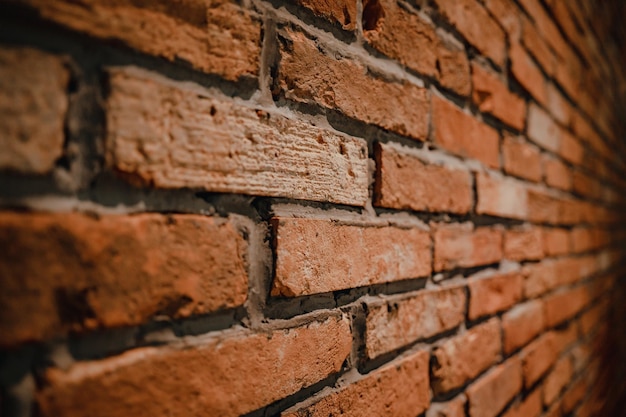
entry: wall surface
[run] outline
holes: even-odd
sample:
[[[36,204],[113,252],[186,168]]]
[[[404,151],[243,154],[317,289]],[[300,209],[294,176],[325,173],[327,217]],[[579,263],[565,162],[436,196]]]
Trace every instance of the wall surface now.
[[[623,54],[615,33],[615,10],[588,0],[241,0],[4,0],[0,2],[0,405],[2,417],[125,416],[308,416],[478,417],[609,416],[623,399],[623,330],[624,217],[626,181]]]

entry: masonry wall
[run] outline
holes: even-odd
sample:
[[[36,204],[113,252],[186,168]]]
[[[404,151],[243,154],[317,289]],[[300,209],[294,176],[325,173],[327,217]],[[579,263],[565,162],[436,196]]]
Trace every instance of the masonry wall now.
[[[623,84],[619,48],[590,0],[346,0],[250,1],[206,0],[7,0],[0,2],[0,249],[0,406],[3,416],[328,416],[467,417],[608,416],[619,391],[620,318],[626,170],[619,102]]]

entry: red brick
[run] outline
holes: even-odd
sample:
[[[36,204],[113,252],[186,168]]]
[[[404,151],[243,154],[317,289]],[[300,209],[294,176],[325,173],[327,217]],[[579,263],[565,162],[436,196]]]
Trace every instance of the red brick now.
[[[576,193],[585,197],[595,197],[596,195],[597,186],[594,181],[591,177],[578,171],[573,171],[573,186],[575,193]]]
[[[572,176],[568,167],[558,159],[544,154],[543,159],[543,166],[546,184],[549,186],[561,189],[567,191],[571,190],[572,186]]]
[[[496,22],[489,14],[487,10],[478,2],[470,0],[434,0],[442,16],[454,26],[463,36],[483,54],[489,58],[499,66],[503,66],[505,59],[505,34]]]
[[[516,228],[506,231],[504,235],[504,254],[507,259],[519,261],[526,260],[536,260],[541,259],[544,255],[543,248],[542,229],[537,227],[530,228],[524,227],[522,228]]]
[[[391,82],[370,75],[366,67],[358,61],[347,58],[338,60],[319,51],[323,47],[299,32],[288,32],[283,34],[285,41],[281,43],[278,83],[287,98],[300,102],[314,103],[323,107],[340,111],[349,117],[415,139],[424,140],[428,134],[429,94],[427,90],[407,82]],[[393,102],[395,106],[388,106]]]
[[[524,401],[511,407],[502,417],[539,417],[542,410],[542,406],[541,391],[537,389],[525,398]]]
[[[62,58],[34,49],[0,45],[0,112],[3,116],[0,121],[0,170],[14,171],[26,174],[44,174],[52,171],[58,158],[63,154],[65,118],[68,106],[67,88],[70,76]]]
[[[425,351],[419,351],[411,356],[394,361],[327,395],[315,400],[312,404],[301,407],[296,406],[294,411],[288,410],[280,415],[286,417],[325,417],[339,413],[344,414],[341,410],[348,412],[352,415],[371,415],[380,416],[387,415],[401,417],[412,417],[423,412],[429,407],[430,401],[429,376],[429,353]]]
[[[522,296],[522,291],[523,277],[518,273],[511,273],[507,274],[498,274],[494,276],[482,278],[471,278],[467,281],[470,294],[468,316],[470,320],[474,320],[480,317],[494,314],[498,312],[509,308],[520,300]]]
[[[586,394],[588,389],[587,384],[584,378],[580,378],[574,383],[570,386],[564,394],[562,400],[562,410],[565,415],[573,411],[578,404],[582,401]]]
[[[522,374],[519,358],[512,358],[503,364],[496,367],[468,388],[466,392],[468,397],[469,405],[469,417],[494,417],[499,414],[506,405],[522,389]]]
[[[241,305],[247,297],[247,276],[245,260],[246,244],[233,222],[197,215],[173,215],[145,214],[128,216],[109,215],[98,218],[77,213],[57,214],[13,213],[5,212],[0,215],[0,238],[6,254],[0,260],[3,282],[0,345],[4,346],[45,339],[63,334],[100,328],[139,324],[155,316],[186,317]]]
[[[562,130],[560,136],[560,143],[559,154],[566,160],[572,164],[579,165],[583,163],[585,152],[580,142],[571,134],[567,130]]]
[[[574,343],[578,340],[578,328],[577,323],[570,323],[562,329],[552,331],[554,338],[554,346],[556,350],[559,354],[565,351]]]
[[[276,266],[272,295],[297,296],[308,295],[426,276],[431,273],[431,240],[428,232],[417,228],[405,228],[366,224],[344,224],[330,220],[287,218],[274,218],[273,223],[275,230],[275,258]]]
[[[548,333],[543,335],[525,348],[523,350],[521,354],[524,379],[524,384],[527,389],[534,384],[540,377],[544,375],[547,371],[555,362],[558,355],[554,346],[554,342],[553,335]]]
[[[580,319],[580,327],[581,335],[586,336],[590,335],[594,331],[604,318],[607,312],[608,302],[602,300],[602,302],[593,307],[584,313],[582,315]]]
[[[560,218],[562,214],[560,200],[549,194],[542,191],[538,191],[530,189],[528,191],[528,219],[533,222],[544,223],[557,224],[561,223]]]
[[[399,6],[396,0],[365,0],[363,4],[363,30],[366,41],[374,48],[405,66],[417,72],[433,77],[437,76],[437,65],[439,42],[438,37],[433,26],[416,14],[408,11],[406,7]]]
[[[521,0],[521,5],[526,9],[533,19],[537,27],[544,38],[557,53],[561,53],[569,47],[561,35],[553,19],[551,18],[538,0]]]
[[[572,363],[569,357],[565,357],[557,362],[553,369],[546,377],[543,387],[543,396],[544,404],[548,405],[552,404],[570,381],[573,373]]]
[[[521,34],[520,10],[512,0],[485,0],[485,6],[494,17],[496,18],[507,34],[510,41],[511,42],[518,40]]]
[[[443,403],[432,403],[430,407],[426,413],[426,417],[466,417],[465,410],[466,402],[467,400],[465,394],[460,394],[451,400]]]
[[[182,61],[201,71],[218,74],[229,80],[258,75],[261,41],[261,22],[234,1],[228,0],[213,2],[186,0],[174,2],[111,2],[107,0],[62,0],[51,2],[44,0],[26,0],[27,5],[35,8],[42,17],[93,37],[121,42],[129,47],[173,62]]]
[[[434,237],[434,271],[440,271],[448,269],[472,267],[498,262],[502,257],[502,231],[489,227],[481,227],[474,229],[470,223],[463,224],[444,224],[434,225],[435,230]]]
[[[552,256],[568,254],[570,252],[569,235],[568,231],[564,229],[548,228],[544,228],[542,233],[543,237],[543,243],[544,251],[548,256]]]
[[[535,297],[544,293],[561,285],[575,283],[594,272],[596,268],[596,264],[593,258],[588,259],[582,258],[568,258],[556,260],[545,260],[539,264],[526,265],[523,269],[523,273],[526,277],[525,288],[525,297]]]
[[[296,3],[309,10],[315,15],[323,18],[333,23],[338,24],[345,30],[353,31],[356,29],[357,11],[356,0],[342,0],[329,2],[325,0],[296,0]]]
[[[407,296],[390,299],[382,303],[373,303],[368,305],[366,321],[366,351],[369,358],[373,358],[407,345],[421,339],[428,338],[457,326],[463,321],[466,307],[466,295],[463,287],[443,287],[445,288],[421,291],[416,294]]]
[[[501,351],[501,333],[499,319],[493,318],[487,322],[474,327],[462,334],[445,341],[434,349],[431,371],[432,379],[432,387],[435,395],[442,394],[462,386],[468,381],[474,378],[499,360]]]
[[[279,330],[258,334],[238,330],[226,332],[208,341],[170,347],[150,347],[135,349],[116,357],[93,362],[77,363],[65,371],[54,369],[47,372],[48,385],[37,395],[41,416],[88,416],[93,417],[121,415],[146,416],[239,416],[286,397],[339,371],[351,351],[352,339],[349,321],[344,318],[331,317],[322,322],[316,322],[290,330]]]
[[[542,73],[522,46],[517,42],[512,42],[509,53],[511,64],[511,71],[513,75],[519,82],[538,102],[543,103],[547,102],[547,94],[545,81]]]
[[[545,299],[544,308],[544,315],[547,326],[552,327],[557,325],[577,314],[588,302],[589,298],[588,289],[585,285],[580,287],[555,294]]]
[[[557,59],[546,42],[541,36],[531,21],[526,18],[522,18],[522,36],[521,38],[526,50],[536,59],[539,64],[548,75],[553,75],[556,69]],[[550,98],[548,94],[548,101]]]
[[[548,110],[560,124],[567,126],[569,125],[572,117],[572,112],[574,111],[571,106],[553,83],[549,83],[547,90],[547,101],[546,106]]]
[[[541,181],[542,176],[541,154],[539,150],[533,145],[523,140],[521,140],[511,135],[505,134],[502,144],[502,159],[504,171],[508,174],[512,175],[535,182]]]
[[[476,180],[477,196],[478,200],[476,210],[477,214],[484,214],[501,217],[524,219],[528,216],[527,189],[521,182],[514,180],[480,172],[476,174]]]
[[[449,212],[461,214],[465,214],[471,209],[473,197],[471,174],[466,170],[453,167],[448,167],[444,164],[435,162],[428,162],[428,154],[410,150],[405,148],[379,143],[376,147],[376,162],[375,205],[389,208],[436,212]]]
[[[467,96],[471,93],[470,67],[466,52],[463,45],[458,43],[453,39],[449,39],[441,36],[438,53],[438,61],[439,66],[438,79],[441,85],[445,88],[453,91],[462,96]]]
[[[470,115],[465,113],[446,100],[433,95],[433,114],[434,140],[437,145],[457,155],[476,159],[491,167],[499,168],[499,136],[496,130],[480,122]]]
[[[509,125],[519,130],[523,130],[526,114],[526,104],[524,100],[518,96],[510,92],[506,85],[495,75],[484,69],[481,66],[474,63],[472,66],[472,75],[473,91],[472,98],[474,102],[478,107],[480,111],[489,113]]]
[[[109,166],[132,181],[161,188],[197,188],[209,191],[301,198],[357,205],[364,205],[368,195],[367,152],[364,141],[337,134],[303,122],[245,107],[225,98],[211,95],[207,90],[164,80],[144,71],[117,70],[110,73],[110,93],[107,103],[107,159]]]
[[[531,104],[529,107],[528,124],[528,135],[531,140],[543,148],[554,152],[558,151],[560,144],[560,129],[547,113],[535,104]]]
[[[502,316],[502,324],[504,336],[504,352],[510,353],[524,346],[542,332],[544,328],[543,315],[543,303],[539,300],[534,300],[517,306]]]

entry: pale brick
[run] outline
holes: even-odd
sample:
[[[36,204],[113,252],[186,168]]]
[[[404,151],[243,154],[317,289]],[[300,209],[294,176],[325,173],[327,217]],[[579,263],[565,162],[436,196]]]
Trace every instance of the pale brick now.
[[[502,257],[502,231],[489,227],[481,227],[474,229],[470,223],[462,224],[443,224],[435,225],[434,242],[434,271],[440,271],[448,269],[472,267],[498,262]]]

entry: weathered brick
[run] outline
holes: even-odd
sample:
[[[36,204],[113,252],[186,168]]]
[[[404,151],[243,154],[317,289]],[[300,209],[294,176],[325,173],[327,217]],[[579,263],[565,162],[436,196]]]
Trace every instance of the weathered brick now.
[[[552,256],[568,254],[570,250],[569,235],[568,231],[564,229],[550,228],[544,228],[542,233],[543,239],[543,245],[544,251],[548,256]]]
[[[569,46],[562,37],[553,19],[549,15],[541,3],[537,0],[521,0],[521,4],[527,11],[533,19],[537,27],[544,38],[557,53],[562,53],[564,49],[570,48]]]
[[[441,403],[432,403],[430,407],[426,413],[426,417],[466,417],[465,412],[465,407],[467,400],[466,396],[464,394],[460,394],[449,401]]]
[[[537,417],[541,414],[542,406],[541,392],[538,388],[525,398],[522,402],[511,407],[502,417]]]
[[[567,191],[571,190],[572,186],[572,176],[570,170],[563,162],[558,159],[545,154],[543,157],[543,167],[546,184],[549,186],[561,189]]]
[[[440,163],[428,162],[427,156],[408,149],[386,144],[378,143],[376,147],[376,162],[375,205],[390,208],[437,212],[441,211],[464,214],[470,210],[472,205],[472,182],[470,173],[466,170],[447,166]]]
[[[446,100],[433,95],[433,116],[434,138],[435,143],[444,149],[460,156],[473,158],[478,160],[490,167],[499,168],[499,136],[496,130],[468,115]]]
[[[547,325],[551,327],[559,324],[575,315],[588,303],[589,299],[588,288],[585,286],[580,286],[576,288],[555,294],[545,299],[544,308],[544,316]]]
[[[68,108],[67,89],[70,77],[62,58],[35,49],[0,45],[0,112],[2,116],[0,123],[0,170],[8,170],[28,174],[44,174],[53,170],[56,161],[63,153],[65,116]]]
[[[417,228],[408,228],[363,224],[343,224],[329,220],[289,218],[274,218],[276,266],[272,295],[296,296],[308,295],[426,276],[431,273],[431,240],[428,232]]]
[[[467,281],[470,294],[468,316],[470,320],[474,320],[480,317],[497,313],[497,312],[508,309],[520,300],[522,296],[522,290],[523,278],[521,274],[517,273],[511,273],[507,274],[498,274],[494,276],[482,278],[471,278]]]
[[[319,51],[323,47],[299,32],[288,32],[283,34],[284,38],[281,44],[278,83],[287,98],[302,102],[315,103],[326,108],[337,110],[354,119],[419,140],[424,140],[428,132],[428,121],[430,101],[428,90],[406,82],[392,82],[370,75],[364,65],[355,60],[345,58],[338,60]],[[395,106],[388,106],[392,101]]]
[[[522,183],[508,178],[500,177],[481,172],[476,174],[477,201],[476,212],[479,214],[485,214],[494,216],[505,217],[520,219],[525,219],[528,214],[527,189]]]
[[[344,318],[331,317],[326,320],[287,330],[277,330],[264,335],[240,331],[225,332],[217,338],[190,346],[134,349],[119,356],[99,361],[75,364],[67,371],[53,369],[47,372],[48,385],[37,395],[41,416],[87,416],[94,417],[119,415],[148,416],[239,416],[292,394],[339,371],[351,351],[352,339],[349,322]]]
[[[198,215],[173,215],[145,214],[128,216],[108,215],[97,218],[78,213],[46,214],[4,212],[0,216],[0,239],[6,255],[0,258],[0,269],[3,281],[0,342],[3,346],[45,339],[67,333],[105,327],[139,324],[157,315],[184,317],[242,305],[247,296],[246,243],[231,222]]]
[[[500,230],[489,227],[481,227],[474,229],[470,223],[462,224],[444,224],[434,225],[434,270],[439,271],[461,267],[473,267],[498,262],[502,256],[502,234]]]
[[[505,33],[482,5],[476,1],[468,0],[436,0],[435,2],[442,16],[447,20],[473,45],[481,52],[499,66],[503,66],[505,58]]]
[[[535,182],[541,181],[542,176],[541,153],[535,146],[525,141],[505,133],[502,145],[502,159],[504,171],[508,174]]]
[[[309,10],[315,15],[323,18],[333,23],[338,24],[345,30],[353,31],[356,29],[357,13],[357,4],[356,0],[341,0],[337,1],[317,0],[296,0],[296,3]]]
[[[373,358],[424,338],[428,338],[457,326],[463,321],[466,305],[466,296],[463,287],[445,287],[440,289],[426,290],[404,298],[389,299],[383,303],[375,303],[368,305],[366,321],[366,350],[369,358]]]
[[[416,14],[408,11],[406,7],[399,6],[396,0],[366,0],[363,4],[363,30],[366,41],[374,48],[405,66],[417,72],[433,77],[437,76],[437,64],[439,44],[439,40],[434,27]]]
[[[544,329],[543,310],[543,303],[539,300],[534,300],[517,306],[502,316],[502,324],[504,336],[504,352],[510,353],[525,345],[537,336]]]
[[[526,18],[522,18],[522,34],[521,39],[527,51],[536,59],[539,64],[548,75],[553,75],[556,70],[557,59],[546,42],[541,36],[531,21]],[[548,94],[548,104],[550,98]]]
[[[285,417],[326,417],[337,413],[355,415],[373,415],[380,416],[387,415],[401,417],[412,417],[425,411],[430,403],[429,376],[428,371],[429,355],[428,351],[420,351],[407,357],[392,362],[372,372],[358,380],[314,401],[312,404],[301,407],[296,406],[294,411],[288,410],[281,415]]]
[[[217,74],[229,80],[236,80],[246,76],[257,76],[259,69],[261,34],[261,22],[233,0],[206,1],[183,0],[173,3],[165,1],[143,2],[96,0],[61,0],[52,2],[45,0],[28,0],[23,2],[36,9],[41,16],[69,28],[98,38],[117,41],[144,53],[161,57],[173,62],[185,61],[198,70]]]
[[[519,261],[526,260],[536,260],[541,259],[544,255],[542,233],[542,229],[537,227],[524,227],[520,228],[516,228],[506,231],[504,235],[504,254],[507,259]]]
[[[588,390],[587,383],[584,378],[580,378],[570,386],[564,394],[562,401],[562,409],[563,413],[567,414],[573,411],[575,408],[582,400],[585,396]]]
[[[469,404],[469,417],[495,417],[506,405],[522,388],[522,374],[519,358],[511,358],[504,363],[496,367],[469,387],[466,392]]]
[[[557,224],[561,223],[560,218],[562,214],[560,200],[553,196],[545,192],[536,190],[528,189],[528,220],[533,222],[544,223]]]
[[[546,377],[543,387],[543,401],[546,406],[552,404],[570,381],[573,373],[572,363],[569,357],[565,357],[558,361],[551,372]]]
[[[521,31],[520,10],[512,0],[486,0],[484,3],[489,12],[494,16],[505,31],[511,43],[512,42],[518,40],[521,35]]]
[[[119,70],[110,73],[110,95],[107,101],[107,159],[109,166],[131,180],[161,188],[196,188],[212,191],[290,197],[357,205],[363,205],[367,197],[368,178],[366,145],[362,140],[351,138],[318,128],[310,124],[239,105],[230,100],[212,95],[204,89],[169,82],[142,71]]]
[[[545,81],[543,75],[531,58],[521,45],[517,42],[512,42],[509,53],[511,64],[511,71],[513,75],[528,92],[540,103],[545,103],[547,99],[547,94]]]
[[[471,93],[470,66],[464,46],[448,36],[441,38],[438,51],[438,79],[441,85],[445,88],[453,91],[462,96],[467,96]]]
[[[549,83],[547,89],[547,99],[546,106],[549,111],[559,123],[566,126],[570,124],[573,110],[571,106],[559,91],[553,83]]]
[[[539,338],[522,350],[521,356],[524,379],[524,386],[527,388],[533,385],[540,377],[544,375],[547,371],[556,361],[558,354],[555,348],[554,343],[553,335],[548,333],[539,337]]]
[[[473,89],[472,98],[474,102],[478,107],[480,111],[489,113],[509,125],[519,130],[523,130],[526,114],[526,104],[524,100],[518,96],[510,92],[506,85],[495,75],[486,70],[475,62],[472,66],[472,81]]]
[[[543,148],[553,152],[557,152],[560,145],[560,129],[546,112],[536,105],[532,103],[529,107],[528,124],[528,135],[531,140]]]

